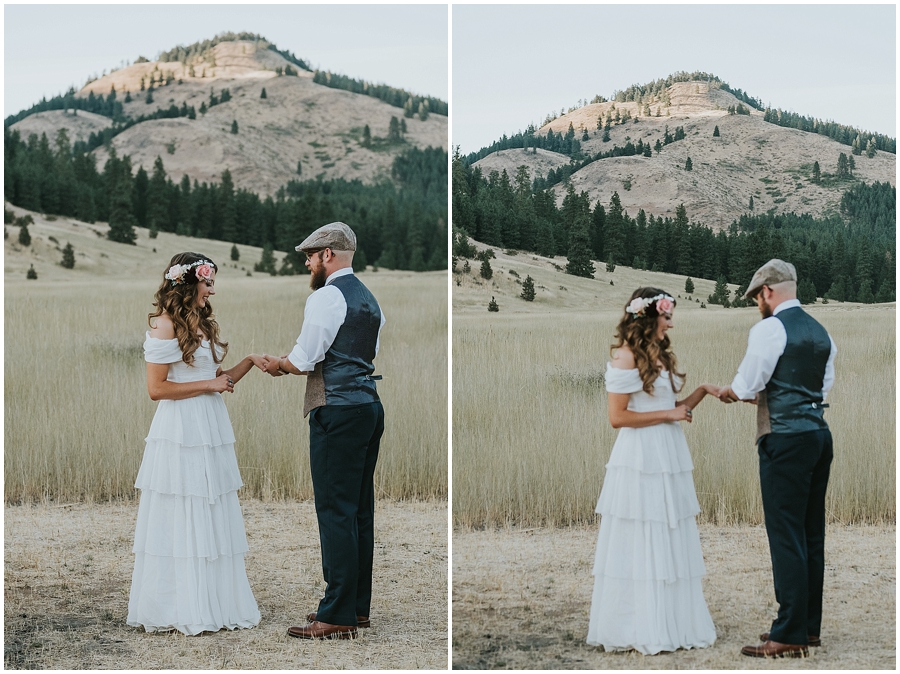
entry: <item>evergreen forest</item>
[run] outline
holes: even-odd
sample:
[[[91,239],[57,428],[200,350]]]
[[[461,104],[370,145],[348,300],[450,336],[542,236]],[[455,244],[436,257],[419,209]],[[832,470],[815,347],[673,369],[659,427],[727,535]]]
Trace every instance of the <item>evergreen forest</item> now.
[[[6,126],[4,130],[4,191],[7,202],[41,213],[74,217],[87,222],[106,221],[110,226],[109,238],[125,243],[134,242],[136,225],[149,228],[151,237],[161,231],[290,251],[280,273],[305,273],[302,258],[292,248],[318,226],[336,220],[344,221],[356,231],[359,243],[354,265],[374,264],[388,268],[419,271],[447,269],[447,153],[439,148],[409,149],[394,158],[391,179],[367,186],[359,181],[331,180],[290,181],[273,196],[263,197],[249,190],[236,189],[229,171],[223,171],[220,183],[200,183],[185,176],[175,184],[167,174],[159,156],[148,174],[142,165],[134,172],[130,157],[118,157],[113,147],[102,169],[97,170],[96,159],[83,144],[72,145],[65,129],[59,130],[52,145],[46,135],[31,134],[26,141]]]
[[[465,243],[465,235],[492,246],[522,250],[546,256],[567,256],[569,272],[590,276],[591,259],[605,262],[611,271],[618,263],[636,268],[725,281],[745,288],[756,269],[774,256],[794,263],[804,294],[843,301],[882,302],[895,300],[896,188],[885,182],[868,185],[848,179],[838,215],[817,219],[808,214],[744,214],[719,232],[701,223],[691,221],[683,204],[676,209],[675,218],[649,215],[642,210],[631,216],[624,209],[616,192],[607,204],[591,204],[587,192],[577,193],[570,184],[560,207],[551,188],[531,178],[528,167],[520,166],[515,176],[493,170],[486,176],[456,152],[452,167],[452,197],[454,256],[470,257],[471,251]]]

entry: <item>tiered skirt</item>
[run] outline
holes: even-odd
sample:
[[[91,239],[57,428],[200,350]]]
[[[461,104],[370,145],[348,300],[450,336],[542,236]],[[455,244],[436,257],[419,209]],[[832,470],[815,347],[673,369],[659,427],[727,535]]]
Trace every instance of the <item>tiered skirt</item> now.
[[[227,411],[219,394],[209,394],[179,401],[161,401],[147,438],[145,452],[135,485],[141,491],[134,545],[135,561],[127,619],[129,625],[152,631],[177,630],[188,635],[223,629],[248,628],[259,624],[260,614],[246,575],[244,556],[248,547],[237,491],[242,485],[234,450],[234,437]]]
[[[715,641],[716,633],[703,595],[701,583],[705,570],[695,516],[700,510],[692,478],[693,463],[680,426],[666,423],[640,429],[624,428],[620,432],[606,468],[606,475],[596,510],[602,516],[593,569],[594,585],[587,642],[610,651],[634,649],[645,654],[709,646]]]

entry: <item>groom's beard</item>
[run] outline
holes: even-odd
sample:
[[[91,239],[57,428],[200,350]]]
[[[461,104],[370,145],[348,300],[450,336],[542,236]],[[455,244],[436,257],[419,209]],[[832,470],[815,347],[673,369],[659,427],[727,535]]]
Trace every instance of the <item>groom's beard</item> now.
[[[322,266],[317,266],[311,270],[310,288],[314,291],[322,288],[326,284],[327,276],[326,269]]]

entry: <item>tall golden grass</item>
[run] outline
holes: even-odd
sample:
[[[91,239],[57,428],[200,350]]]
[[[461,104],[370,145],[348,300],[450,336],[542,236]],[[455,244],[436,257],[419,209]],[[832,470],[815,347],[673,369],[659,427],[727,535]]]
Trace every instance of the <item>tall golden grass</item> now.
[[[514,523],[526,525],[563,525],[591,521],[616,432],[608,423],[604,377],[612,336],[620,314],[612,311],[591,313],[456,315],[453,330],[453,511],[456,524],[475,527]],[[826,417],[834,436],[835,450],[827,501],[829,519],[840,522],[893,522],[895,517],[895,307],[814,306],[809,311],[828,329],[837,343],[836,380]],[[683,424],[695,464],[694,479],[705,520],[717,523],[759,523],[762,519],[755,437],[755,407],[744,404],[724,405],[709,396],[695,412],[693,424]],[[748,330],[760,317],[755,309],[703,311],[691,307],[675,313],[675,329],[670,333],[681,370],[687,373],[686,393],[701,383],[729,384],[744,354]]]
[[[146,436],[156,405],[147,395],[142,343],[158,277],[143,274],[141,278],[116,280],[110,276],[101,280],[8,282],[5,289],[5,498],[8,503],[46,499],[69,501],[131,498]],[[386,426],[376,474],[377,495],[396,499],[447,497],[447,327],[446,274],[379,271],[361,276],[379,300],[387,317],[375,370],[385,376],[378,389],[386,411]],[[308,426],[301,413],[306,379],[299,377],[274,379],[254,369],[225,398],[236,434],[236,452],[245,486],[243,494],[268,499],[312,497],[308,463]],[[214,305],[222,336],[230,344],[225,368],[250,352],[286,354],[291,349],[301,328],[308,277],[247,278],[234,271],[219,274]]]

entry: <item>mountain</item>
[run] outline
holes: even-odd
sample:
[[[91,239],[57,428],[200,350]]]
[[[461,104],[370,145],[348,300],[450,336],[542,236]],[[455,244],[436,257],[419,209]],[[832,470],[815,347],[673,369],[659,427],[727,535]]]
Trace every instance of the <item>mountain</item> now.
[[[303,61],[278,49],[263,38],[246,34],[232,34],[162,53],[156,62],[144,59],[110,73],[61,98],[56,109],[25,111],[7,120],[7,126],[26,139],[32,133],[46,133],[52,143],[59,128],[67,128],[70,141],[95,142],[91,149],[101,169],[110,154],[98,135],[115,133],[108,144],[119,157],[130,154],[132,165],[150,171],[157,156],[162,157],[168,176],[177,184],[183,175],[202,182],[219,182],[224,168],[230,171],[235,187],[270,196],[291,179],[357,179],[368,184],[390,177],[393,159],[409,148],[448,148],[448,117],[444,114],[419,114],[419,96],[414,109],[405,111],[402,106],[413,96],[391,88],[393,105],[375,96],[334,88],[343,77],[311,71]],[[389,137],[393,117],[405,124],[406,132]],[[101,109],[98,99],[109,109],[107,114],[91,114],[90,107]],[[378,87],[363,82],[356,88],[373,94]],[[364,135],[368,126],[371,140]]]
[[[588,158],[639,143],[653,147],[668,132],[674,136],[681,126],[683,138],[665,145],[647,157],[635,153],[573,164],[573,156],[536,147],[500,149],[472,162],[486,177],[494,170],[514,177],[519,166],[527,166],[530,178],[546,179],[551,169],[571,171],[569,180],[577,192],[587,192],[592,203],[608,204],[616,191],[624,208],[633,217],[641,208],[649,215],[672,217],[682,202],[691,218],[719,231],[748,211],[752,196],[755,213],[808,213],[819,218],[839,213],[841,197],[848,187],[846,180],[837,180],[839,155],[853,156],[855,167],[851,174],[855,181],[896,183],[896,155],[880,150],[872,157],[851,154],[851,147],[826,136],[770,123],[764,111],[755,108],[756,101],[732,90],[716,79],[674,82],[636,100],[618,100],[590,103],[552,120],[533,132],[533,139],[546,139],[549,133],[565,136],[571,128],[580,145],[580,156]],[[559,206],[568,188],[561,179],[552,187]],[[607,142],[598,126],[598,118],[604,121],[611,116]],[[813,182],[814,163],[819,162],[821,180]],[[684,169],[690,157],[691,171]],[[485,149],[470,160],[487,153]]]

